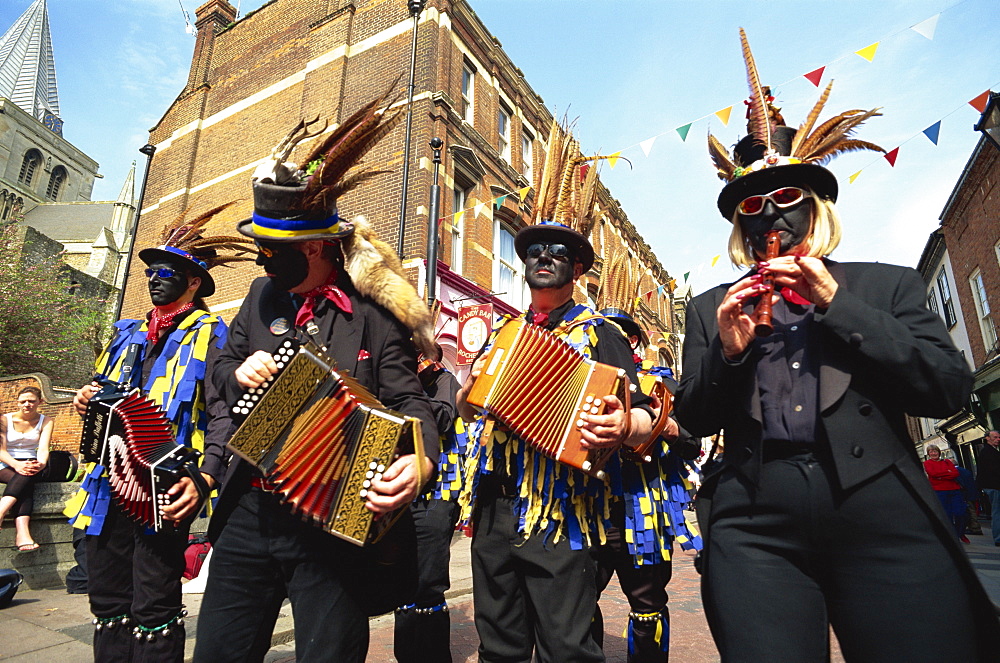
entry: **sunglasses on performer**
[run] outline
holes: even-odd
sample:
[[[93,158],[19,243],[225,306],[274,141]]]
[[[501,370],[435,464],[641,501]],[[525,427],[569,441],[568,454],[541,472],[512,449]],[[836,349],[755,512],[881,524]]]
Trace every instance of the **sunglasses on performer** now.
[[[547,250],[549,255],[553,258],[569,260],[571,253],[570,249],[566,245],[559,243],[547,244],[538,243],[528,246],[526,253],[526,257],[534,258],[538,257]]]
[[[170,268],[157,268],[159,269],[146,268],[144,271],[146,277],[151,278],[155,275],[160,278],[167,279],[171,278],[181,273],[180,271]]]
[[[771,201],[777,208],[786,208],[796,204],[811,196],[809,192],[797,187],[783,187],[767,194],[750,196],[741,201],[737,208],[739,213],[745,215],[757,215],[763,211],[766,201]]]

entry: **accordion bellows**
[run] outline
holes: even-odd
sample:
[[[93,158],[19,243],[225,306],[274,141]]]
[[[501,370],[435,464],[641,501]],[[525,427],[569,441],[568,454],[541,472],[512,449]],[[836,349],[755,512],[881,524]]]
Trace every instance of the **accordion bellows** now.
[[[424,454],[419,420],[386,408],[357,381],[337,371],[334,360],[312,343],[301,344],[288,338],[274,356],[280,372],[261,387],[247,391],[232,408],[235,421],[245,418],[227,445],[236,453],[258,467],[282,499],[299,515],[328,532],[357,545],[375,542],[385,533],[402,510],[376,520],[365,504],[371,481],[378,479],[400,453]]]
[[[521,320],[509,320],[497,335],[483,369],[467,397],[468,403],[483,409],[543,454],[599,478],[604,478],[603,466],[617,449],[585,449],[580,446],[581,413],[604,414],[603,396],[614,394],[629,408],[629,381],[622,369],[589,360],[552,333]]]

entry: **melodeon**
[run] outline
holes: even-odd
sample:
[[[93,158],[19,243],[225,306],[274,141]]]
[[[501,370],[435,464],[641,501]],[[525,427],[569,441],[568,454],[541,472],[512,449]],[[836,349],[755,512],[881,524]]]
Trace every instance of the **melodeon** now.
[[[660,415],[653,423],[651,434],[645,442],[635,447],[630,448],[622,446],[621,455],[628,459],[646,463],[652,462],[652,454],[650,450],[659,438],[667,423],[667,418],[672,414],[674,397],[667,384],[654,375],[644,374],[639,377],[639,387],[642,393],[659,398],[661,405]]]
[[[587,449],[581,447],[581,413],[605,414],[604,396],[615,394],[624,404],[627,411],[630,407],[630,382],[624,370],[588,359],[552,333],[521,320],[509,320],[499,331],[487,356],[484,367],[467,396],[468,403],[484,410],[543,454],[598,478],[604,479],[603,467],[617,448]]]
[[[380,539],[406,507],[378,519],[365,505],[372,479],[378,479],[400,453],[424,454],[419,420],[383,407],[381,403],[356,380],[336,370],[335,360],[314,344],[287,339],[274,355],[280,372],[258,388],[248,390],[232,408],[232,417],[240,426],[228,443],[230,449],[259,468],[280,498],[302,517],[334,535],[360,546]]]
[[[116,385],[110,385],[90,399],[84,419],[80,450],[84,461],[98,463],[106,468],[112,496],[124,512],[140,523],[157,531],[173,531],[171,526],[165,527],[160,508],[171,501],[167,493],[183,476],[190,477],[204,499],[208,490],[198,470],[198,458],[202,455],[196,449],[176,444],[171,424],[160,407],[142,395],[137,388],[126,393]]]

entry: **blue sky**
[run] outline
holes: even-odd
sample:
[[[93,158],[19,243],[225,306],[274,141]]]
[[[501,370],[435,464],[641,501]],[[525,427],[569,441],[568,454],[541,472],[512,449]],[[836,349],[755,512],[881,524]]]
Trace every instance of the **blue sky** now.
[[[721,186],[707,157],[704,138],[709,129],[727,146],[745,134],[742,100],[748,97],[737,29],[745,27],[764,83],[772,85],[788,124],[798,125],[820,94],[802,75],[826,64],[823,83],[836,79],[823,119],[844,109],[882,107],[885,117],[873,118],[857,135],[900,153],[895,169],[873,152],[848,154],[830,164],[842,185],[839,205],[846,237],[833,257],[843,260],[873,260],[914,265],[980,135],[971,129],[979,114],[965,103],[988,88],[1000,89],[1000,8],[995,0],[816,1],[530,0],[471,0],[472,6],[551,111],[577,118],[576,131],[585,152],[622,152],[635,166],[602,167],[603,179],[671,274],[680,280],[689,269],[696,292],[736,276],[724,258],[714,270],[708,263],[725,248],[729,227],[714,207]],[[201,0],[48,0],[66,138],[99,161],[105,178],[95,186],[94,199],[113,199],[151,128],[186,82],[194,40],[186,31],[180,4],[192,15]],[[29,6],[31,0],[1,0],[0,30],[5,29]],[[940,13],[933,41],[908,28]],[[877,41],[881,43],[871,63],[852,53]],[[920,132],[943,119],[937,147]],[[711,114],[733,104],[728,127]],[[686,143],[681,141],[674,129],[693,121]],[[243,14],[264,4],[263,0],[241,0]],[[638,144],[656,136],[647,158]],[[865,169],[852,185],[847,182],[849,174]]]

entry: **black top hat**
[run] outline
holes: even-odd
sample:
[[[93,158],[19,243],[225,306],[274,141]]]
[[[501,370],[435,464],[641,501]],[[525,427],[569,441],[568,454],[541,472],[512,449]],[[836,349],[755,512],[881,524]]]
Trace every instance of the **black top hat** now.
[[[339,218],[334,199],[327,205],[319,208],[303,209],[301,203],[307,184],[285,185],[256,181],[253,183],[254,209],[253,216],[238,223],[238,230],[242,234],[253,239],[274,242],[291,242],[322,239],[337,239],[351,234],[354,230],[353,224]]]
[[[748,196],[786,186],[808,187],[820,198],[835,202],[838,194],[838,183],[833,173],[824,167],[813,163],[804,163],[797,159],[788,157],[796,130],[786,126],[776,127],[771,137],[773,153],[765,155],[765,147],[752,135],[745,136],[734,148],[734,155],[739,163],[751,164],[740,170],[736,178],[724,187],[719,196],[717,205],[722,215],[731,221],[739,203]]]
[[[628,336],[637,336],[643,346],[648,345],[648,337],[631,315],[619,308],[609,307],[599,311],[600,315],[611,319],[623,329]]]
[[[527,226],[519,231],[515,237],[514,242],[515,249],[520,259],[525,262],[527,250],[534,243],[563,243],[571,249],[575,258],[581,263],[585,273],[593,266],[595,255],[592,245],[584,235],[560,223],[549,221],[543,221],[538,224]]]

